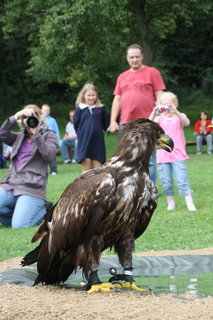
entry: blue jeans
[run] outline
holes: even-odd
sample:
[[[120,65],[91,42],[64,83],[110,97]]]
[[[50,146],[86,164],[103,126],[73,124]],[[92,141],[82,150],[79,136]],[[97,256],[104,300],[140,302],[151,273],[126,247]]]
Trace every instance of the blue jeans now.
[[[156,151],[154,151],[150,158],[149,165],[149,172],[150,178],[154,183],[155,185],[157,181],[156,166]],[[119,130],[122,130],[125,126],[125,124],[121,124],[120,126],[119,124]]]
[[[174,195],[174,191],[173,172],[176,179],[179,192],[180,195],[183,196],[189,195],[191,193],[190,188],[188,177],[186,164],[184,160],[183,161],[179,161],[170,163],[164,163],[158,164],[158,170],[162,186],[163,191],[165,195],[166,196],[170,196]]]
[[[57,169],[56,156],[49,164],[50,169],[50,173],[55,172],[57,173]]]
[[[207,145],[207,152],[210,153],[212,152],[212,135],[210,134],[204,135],[200,134],[196,134],[196,142],[197,152],[200,153],[202,152],[202,144],[203,140],[205,140]]]
[[[150,178],[154,183],[155,185],[157,181],[156,168],[156,151],[154,151],[151,156],[150,158],[149,165],[149,170]]]
[[[64,139],[66,140],[61,140],[59,145],[61,153],[62,158],[65,160],[70,158],[69,153],[69,148],[74,148],[74,152],[73,159],[74,160],[78,161],[77,150],[77,139]]]
[[[4,226],[19,229],[33,226],[41,222],[45,214],[46,214],[45,201],[41,199],[27,195],[14,196],[11,191],[6,191],[0,187],[0,221]]]

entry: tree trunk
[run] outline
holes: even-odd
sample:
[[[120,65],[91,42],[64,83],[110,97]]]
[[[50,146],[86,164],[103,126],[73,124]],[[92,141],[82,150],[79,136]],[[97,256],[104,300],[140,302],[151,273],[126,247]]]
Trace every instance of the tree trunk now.
[[[153,53],[150,41],[147,38],[147,33],[148,25],[146,21],[146,17],[144,8],[146,1],[147,0],[133,0],[131,3],[132,11],[134,16],[135,16],[141,36],[141,40],[144,53],[144,61],[143,61],[145,65],[149,65],[149,67],[152,63],[153,57]]]
[[[143,62],[145,65],[151,66],[152,64],[153,59],[153,55],[152,48],[150,42],[146,40],[147,39],[143,37],[143,33],[141,30],[142,45],[144,53],[144,57]]]

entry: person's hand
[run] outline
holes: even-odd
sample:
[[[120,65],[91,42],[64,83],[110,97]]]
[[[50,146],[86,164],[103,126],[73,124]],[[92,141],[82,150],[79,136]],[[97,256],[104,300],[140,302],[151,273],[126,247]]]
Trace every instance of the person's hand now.
[[[170,104],[172,105],[169,105],[170,112],[174,113],[175,114],[178,112],[177,107],[175,104]]]
[[[160,114],[159,107],[159,105],[156,105],[153,109],[152,113],[154,117],[155,116],[156,116]]]
[[[29,135],[31,135],[35,134],[39,132],[40,126],[41,121],[39,120],[34,112],[31,108],[25,108],[23,109],[22,110],[17,112],[14,116],[14,117],[16,120],[16,121],[20,118],[27,118],[32,116],[36,117],[39,121],[38,126],[34,128],[32,128],[28,127],[26,123],[25,124],[23,120],[23,124],[26,130],[28,131]]]
[[[112,134],[113,133],[119,130],[119,126],[117,122],[115,121],[111,121],[109,128],[109,130]]]
[[[33,116],[34,114],[33,110],[29,108],[24,108],[26,109],[23,109],[17,112],[14,116],[14,117],[17,121],[20,117],[24,116],[27,117]]]

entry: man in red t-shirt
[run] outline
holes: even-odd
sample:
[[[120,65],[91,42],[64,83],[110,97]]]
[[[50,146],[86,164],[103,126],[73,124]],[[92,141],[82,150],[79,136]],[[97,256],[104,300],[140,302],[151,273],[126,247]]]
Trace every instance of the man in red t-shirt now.
[[[120,129],[117,120],[117,119],[120,114],[120,123],[121,127],[127,123],[138,118],[149,118],[150,115],[155,105],[155,101],[157,101],[159,97],[166,88],[160,73],[157,69],[143,65],[143,51],[141,46],[137,44],[133,44],[127,48],[127,60],[131,68],[119,75],[114,92],[115,97],[113,101],[111,113],[110,132],[114,132]],[[156,182],[156,178],[153,171],[153,178],[150,171],[150,175],[153,181]]]
[[[143,65],[143,52],[140,45],[135,44],[128,47],[127,52],[127,60],[131,68],[120,74],[118,78],[114,92],[115,95],[112,106],[111,115],[110,131],[114,132],[119,129],[117,121],[118,116],[120,115],[120,124],[125,124],[138,118],[149,118],[156,101],[161,93],[165,90],[165,85],[160,73],[157,69]]]

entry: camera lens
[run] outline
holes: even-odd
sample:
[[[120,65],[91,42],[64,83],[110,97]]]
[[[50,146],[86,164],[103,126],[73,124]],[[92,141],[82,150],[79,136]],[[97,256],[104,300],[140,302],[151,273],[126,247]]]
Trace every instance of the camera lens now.
[[[36,128],[38,126],[39,122],[39,121],[36,117],[32,116],[31,116],[26,119],[26,123],[29,128]]]

